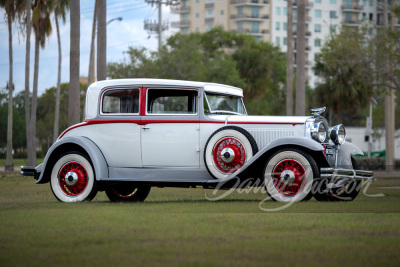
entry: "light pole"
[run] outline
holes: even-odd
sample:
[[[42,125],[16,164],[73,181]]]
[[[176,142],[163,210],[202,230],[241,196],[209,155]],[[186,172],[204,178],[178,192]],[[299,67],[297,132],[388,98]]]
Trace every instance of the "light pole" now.
[[[93,22],[92,35],[91,41],[90,56],[89,61],[88,80],[88,85],[96,81],[95,70],[95,58],[94,56],[95,52],[94,41],[97,33],[96,26],[96,19],[97,13],[96,4],[95,6]],[[111,19],[105,24],[108,25],[115,20],[119,21],[122,21],[123,19],[122,17],[118,17],[116,18]]]

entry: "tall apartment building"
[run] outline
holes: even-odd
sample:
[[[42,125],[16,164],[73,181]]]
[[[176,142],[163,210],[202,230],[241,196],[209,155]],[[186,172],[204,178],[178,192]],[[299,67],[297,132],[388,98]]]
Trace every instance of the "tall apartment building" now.
[[[172,12],[180,14],[180,21],[172,24],[173,27],[178,27],[183,34],[194,32],[204,32],[209,30],[213,27],[220,26],[229,31],[249,34],[260,40],[271,42],[281,47],[282,51],[287,52],[287,0],[182,0],[180,6],[172,9]],[[365,23],[370,23],[372,32],[374,31],[373,24],[378,28],[383,26],[383,9],[379,0],[307,0],[306,5],[306,63],[308,84],[312,87],[316,86],[320,81],[313,71],[312,67],[326,37],[339,27],[359,27]],[[293,0],[294,16],[294,34],[296,34],[297,10],[297,0]],[[396,19],[395,26],[400,28],[400,22]],[[396,1],[400,4],[400,0],[391,0]]]
[[[214,27],[219,26],[226,30],[238,33],[247,33],[255,37],[256,40],[271,41],[270,34],[271,36],[271,0],[182,0],[180,6],[175,8],[171,8],[171,12],[180,14],[180,22],[172,22],[172,26],[179,28],[182,33],[199,32],[204,32],[209,30]]]

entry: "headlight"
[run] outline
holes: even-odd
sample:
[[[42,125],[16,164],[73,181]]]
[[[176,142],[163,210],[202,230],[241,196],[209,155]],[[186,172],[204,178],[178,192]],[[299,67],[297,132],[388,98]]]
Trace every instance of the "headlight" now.
[[[313,128],[311,132],[311,135],[313,139],[321,143],[325,141],[326,137],[326,130],[325,125],[321,122],[317,122],[319,123],[315,123]]]
[[[346,136],[346,132],[344,126],[341,124],[333,127],[330,132],[330,137],[333,142],[337,145],[340,145],[344,143],[345,141]]]

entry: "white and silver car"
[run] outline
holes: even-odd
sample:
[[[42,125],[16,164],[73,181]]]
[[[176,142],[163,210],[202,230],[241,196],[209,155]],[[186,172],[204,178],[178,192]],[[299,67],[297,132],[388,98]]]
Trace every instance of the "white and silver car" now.
[[[318,200],[353,200],[360,190],[360,180],[373,180],[373,172],[356,170],[351,154],[362,154],[361,150],[345,140],[345,129],[341,124],[330,128],[325,118],[321,116],[325,108],[312,110],[313,116],[298,117],[292,116],[248,116],[244,105],[242,89],[220,84],[198,82],[154,79],[124,79],[95,82],[87,90],[85,113],[85,121],[66,129],[48,151],[43,164],[36,167],[23,166],[21,170],[22,175],[34,176],[39,184],[50,182],[55,197],[62,202],[73,202],[93,199],[98,191],[105,191],[111,201],[144,201],[152,187],[200,187],[209,188],[239,186],[235,181],[248,181],[240,184],[247,186],[264,186],[271,199],[284,202],[307,200],[314,196]]]

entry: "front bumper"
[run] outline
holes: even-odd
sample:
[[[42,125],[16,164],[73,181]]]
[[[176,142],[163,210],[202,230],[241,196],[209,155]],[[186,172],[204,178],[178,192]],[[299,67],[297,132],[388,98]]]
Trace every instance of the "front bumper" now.
[[[321,168],[320,170],[320,174],[321,178],[336,179],[351,179],[370,182],[374,181],[373,173],[372,171],[358,170],[347,169],[335,168]]]

